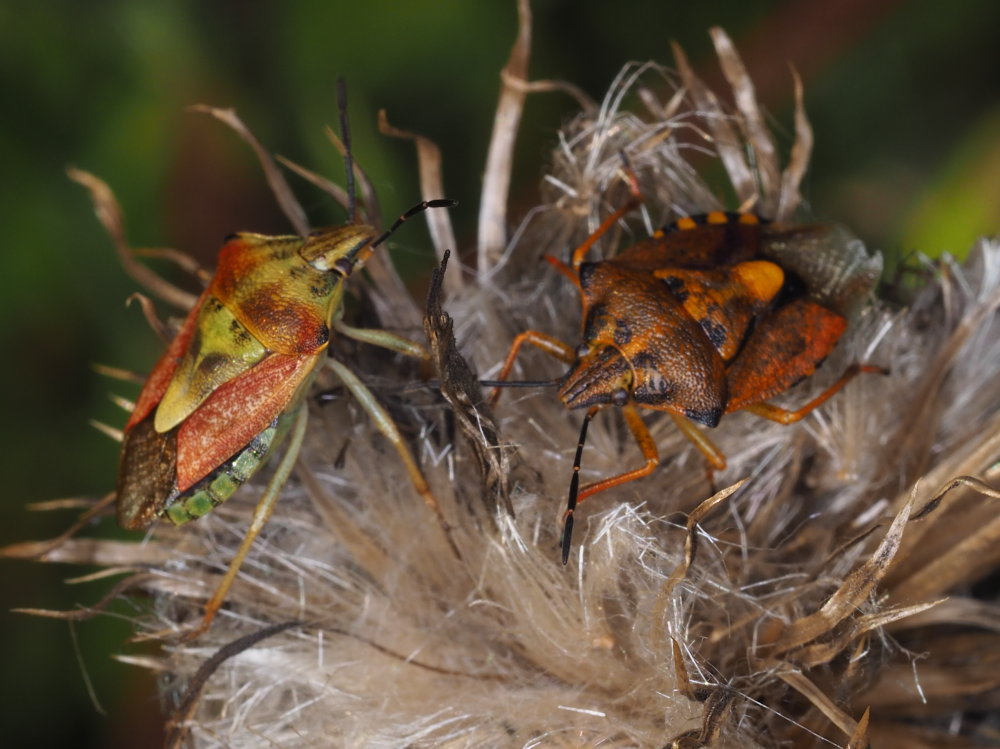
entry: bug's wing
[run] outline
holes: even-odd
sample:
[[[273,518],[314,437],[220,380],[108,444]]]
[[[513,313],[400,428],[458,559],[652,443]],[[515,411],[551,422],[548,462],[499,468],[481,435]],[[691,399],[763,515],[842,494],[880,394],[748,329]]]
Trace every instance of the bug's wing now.
[[[232,311],[216,297],[209,295],[201,305],[193,332],[156,409],[154,423],[158,432],[166,432],[182,423],[219,387],[249,370],[263,360],[267,353],[265,346],[238,321]]]
[[[694,269],[712,269],[732,265],[756,258],[761,242],[761,220],[753,214],[729,214],[718,212],[681,219],[665,227],[650,238],[636,243],[623,251],[610,261],[635,270],[649,271],[666,266]]]
[[[117,519],[120,526],[128,530],[140,530],[148,527],[163,508],[174,489],[177,459],[176,452],[176,431],[165,433],[156,432],[151,417],[142,420],[126,431],[123,439],[116,492]]]
[[[182,492],[204,477],[245,446],[285,410],[294,406],[302,388],[315,368],[319,356],[293,356],[270,354],[258,364],[240,375],[222,384],[182,423],[177,432],[177,489]]]
[[[869,255],[862,241],[840,225],[808,224],[793,226],[772,225],[765,230],[760,253],[774,260],[801,279],[808,289],[808,297],[830,309],[848,316],[877,283],[882,271],[882,256],[877,252]]]
[[[736,355],[754,318],[767,307],[781,289],[784,282],[784,274],[780,267],[772,262],[757,260],[744,262],[729,268],[704,271],[675,268],[665,268],[654,271],[654,277],[662,279],[690,316],[699,323],[709,341],[724,360],[728,361]]]
[[[784,391],[814,372],[817,366],[832,350],[847,326],[846,318],[812,301],[799,299],[779,309],[761,321],[750,336],[740,354],[733,362],[726,374],[729,396],[726,412],[732,412],[767,399]]]
[[[188,348],[194,334],[201,309],[209,293],[205,290],[188,315],[181,328],[157,363],[144,384],[131,415],[125,427],[126,434],[153,411],[160,402],[170,383],[185,352]]]

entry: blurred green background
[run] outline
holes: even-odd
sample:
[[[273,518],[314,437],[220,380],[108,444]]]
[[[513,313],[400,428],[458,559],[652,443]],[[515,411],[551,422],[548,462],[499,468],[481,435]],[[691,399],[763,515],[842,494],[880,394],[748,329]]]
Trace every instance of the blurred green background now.
[[[412,146],[378,136],[374,126],[376,109],[386,107],[394,124],[427,134],[443,148],[446,192],[463,203],[451,213],[464,249],[471,248],[479,184],[498,88],[498,75],[515,35],[514,3],[447,0],[289,3],[119,0],[0,2],[0,70],[6,111],[0,119],[0,226],[7,239],[0,257],[4,411],[2,544],[54,535],[71,521],[68,513],[27,513],[26,502],[109,491],[115,478],[116,445],[86,425],[92,417],[120,426],[123,417],[105,398],[108,391],[135,392],[91,372],[92,361],[145,371],[161,348],[135,309],[122,304],[136,286],[121,270],[84,190],[64,177],[67,164],[93,171],[108,181],[123,204],[133,245],[182,247],[209,264],[223,236],[234,230],[287,232],[248,149],[219,124],[184,107],[199,102],[234,107],[270,148],[340,180],[341,161],[322,136],[322,125],[336,123],[335,79],[348,79],[355,154],[374,179],[387,215],[410,205],[419,196]],[[599,99],[624,61],[652,59],[670,63],[669,40],[679,40],[703,76],[718,81],[706,29],[715,23],[728,28],[757,83],[762,100],[784,127],[790,123],[788,61],[800,70],[818,145],[804,190],[817,215],[845,221],[873,247],[898,253],[965,251],[977,236],[1000,230],[1000,99],[996,37],[1000,29],[1000,4],[987,0],[954,3],[845,0],[674,2],[535,2],[532,78],[568,78]],[[11,606],[65,608],[97,600],[107,585],[66,586],[64,578],[90,571],[3,560],[0,575],[0,741],[4,746],[155,747],[162,726],[152,676],[111,660],[114,653],[143,651],[125,643],[128,625],[108,617],[76,625],[80,662],[67,624],[9,613]],[[556,129],[574,106],[565,96],[550,94],[530,97],[518,149],[514,205],[529,206]],[[322,195],[293,180],[315,224],[343,218]],[[107,716],[99,715],[87,694],[85,671]]]

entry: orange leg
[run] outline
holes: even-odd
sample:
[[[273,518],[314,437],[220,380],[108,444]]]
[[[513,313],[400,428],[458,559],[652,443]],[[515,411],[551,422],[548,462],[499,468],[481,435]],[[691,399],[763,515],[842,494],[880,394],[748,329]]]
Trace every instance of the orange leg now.
[[[606,218],[596,230],[580,245],[574,250],[572,258],[572,266],[574,271],[578,271],[587,253],[596,241],[600,238],[626,214],[637,207],[642,203],[642,196],[639,190],[637,179],[628,162],[625,162],[627,180],[631,194],[630,200],[624,205]],[[624,161],[624,152],[622,156]]]
[[[654,441],[634,404],[628,404],[622,407],[622,411],[630,430],[646,461],[642,467],[595,482],[579,489],[579,474],[583,448],[589,423],[601,407],[593,407],[586,414],[579,439],[575,458],[567,508],[563,518],[564,526],[562,538],[562,560],[564,565],[568,562],[573,526],[573,516],[577,505],[594,494],[648,475],[655,469],[659,462],[658,452]]]
[[[725,469],[727,464],[726,457],[712,441],[697,426],[684,416],[674,414],[670,414],[676,425],[688,440],[692,442],[702,454],[708,463],[709,478],[711,483],[713,469],[721,471]]]
[[[594,494],[648,475],[655,469],[659,462],[658,450],[652,437],[642,419],[636,407],[632,404],[628,404],[621,408],[629,428],[646,461],[644,466],[633,470],[586,485],[580,491],[576,503],[580,503]]]
[[[297,415],[289,437],[289,443],[283,456],[254,511],[249,528],[228,568],[211,599],[205,604],[203,618],[198,625],[184,633],[180,640],[187,641],[195,639],[208,630],[214,618],[222,606],[251,547],[270,517],[282,489],[289,477],[302,446],[308,414],[304,405]]]
[[[446,519],[419,466],[407,445],[395,422],[364,383],[345,365],[332,357],[327,359],[326,363],[338,376],[364,410],[370,415],[376,427],[391,444],[396,451],[407,471],[414,487],[425,503],[436,516],[448,543],[456,558],[461,559],[461,555],[451,533],[451,527]]]
[[[841,377],[826,390],[795,411],[791,411],[763,402],[746,406],[745,410],[767,419],[786,425],[799,421],[843,388],[849,381],[862,372],[887,375],[889,371],[885,368],[869,365],[863,365],[855,363],[848,367]]]
[[[558,339],[536,330],[527,330],[518,335],[514,340],[501,370],[496,379],[500,381],[506,380],[513,366],[519,352],[524,343],[530,343],[547,353],[569,364],[573,363],[577,359],[573,348]],[[490,407],[495,407],[503,388],[496,387],[490,397],[489,402]]]

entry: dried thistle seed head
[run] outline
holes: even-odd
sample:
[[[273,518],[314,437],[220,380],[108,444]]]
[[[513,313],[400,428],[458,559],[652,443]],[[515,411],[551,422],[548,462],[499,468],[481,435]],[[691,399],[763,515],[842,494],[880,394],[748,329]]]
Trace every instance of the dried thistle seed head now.
[[[333,379],[318,382],[330,397],[309,405],[313,418],[298,471],[211,632],[196,643],[169,646],[159,660],[170,705],[212,652],[270,624],[302,620],[220,663],[189,717],[192,745],[288,746],[343,745],[741,747],[787,745],[961,745],[944,718],[967,708],[994,709],[997,606],[970,594],[972,582],[997,567],[996,461],[1000,453],[1000,334],[1000,244],[983,241],[965,266],[946,261],[911,309],[892,310],[874,303],[861,310],[823,369],[784,401],[805,402],[851,360],[886,362],[893,376],[860,381],[794,430],[733,414],[716,435],[730,462],[719,483],[748,477],[737,492],[708,496],[701,458],[664,417],[647,419],[665,462],[655,474],[599,500],[578,520],[576,553],[568,570],[558,564],[557,535],[579,424],[550,393],[508,395],[500,412],[501,438],[484,411],[463,407],[462,434],[475,435],[481,413],[483,438],[474,457],[434,395],[379,387],[413,381],[396,361],[360,346],[350,350],[353,365],[375,389],[419,456],[462,551],[458,562],[372,425]],[[800,110],[790,168],[783,170],[752,103],[752,88],[730,46],[715,33],[740,105],[736,113],[724,110],[679,55],[680,93],[657,97],[638,78],[667,76],[656,66],[627,67],[597,114],[585,113],[561,134],[546,198],[508,249],[499,273],[491,265],[445,300],[460,347],[485,372],[497,365],[515,332],[537,326],[570,340],[578,333],[577,301],[564,279],[535,263],[541,253],[569,250],[622,201],[621,149],[639,174],[649,225],[628,230],[641,237],[671,216],[722,208],[696,167],[704,152],[724,163],[737,201],[787,221],[793,216],[808,150],[808,127]],[[149,567],[135,582],[154,595],[153,613],[139,626],[158,631],[197,616],[206,592],[235,550],[255,498],[252,491],[182,531],[158,525],[149,543],[63,544],[49,558]],[[621,424],[608,418],[594,423],[586,472],[605,476],[638,458]],[[481,509],[484,466],[488,488],[510,480],[515,518],[500,509],[495,530]],[[503,441],[518,447],[509,462],[489,460]],[[987,484],[961,480],[940,497],[937,490],[963,474],[980,474]],[[531,371],[557,377],[561,368],[538,361]],[[628,240],[611,237],[600,250],[610,254]],[[475,392],[467,382],[452,395],[456,403]],[[401,302],[383,290],[379,310]],[[834,284],[835,299],[855,294]]]

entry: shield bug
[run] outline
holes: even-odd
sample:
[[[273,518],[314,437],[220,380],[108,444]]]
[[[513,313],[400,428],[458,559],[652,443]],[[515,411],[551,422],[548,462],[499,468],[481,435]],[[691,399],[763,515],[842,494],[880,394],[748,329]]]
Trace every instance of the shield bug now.
[[[220,252],[215,273],[145,383],[124,430],[116,493],[118,522],[128,530],[144,529],[161,516],[178,525],[199,518],[221,504],[258,471],[286,435],[288,446],[256,507],[248,531],[191,637],[205,631],[221,606],[250,547],[270,515],[301,447],[307,418],[304,396],[322,365],[330,367],[390,441],[403,462],[416,489],[448,530],[429,486],[395,424],[370,391],[348,367],[327,354],[333,332],[412,356],[427,357],[424,347],[386,331],[352,328],[340,320],[346,280],[406,219],[425,209],[455,205],[445,198],[422,202],[405,213],[384,233],[356,220],[343,95],[341,105],[352,221],[303,236],[231,235]]]
[[[834,226],[779,226],[750,213],[713,212],[679,219],[609,259],[592,263],[584,260],[594,243],[641,200],[634,175],[629,175],[633,197],[573,251],[570,264],[545,257],[578,288],[582,306],[582,342],[577,348],[538,330],[523,331],[514,340],[497,380],[506,380],[522,346],[528,342],[571,367],[559,382],[558,396],[569,409],[587,408],[574,463],[562,539],[563,563],[568,560],[575,506],[593,494],[651,474],[661,459],[638,409],[666,411],[685,436],[693,442],[713,470],[725,469],[726,457],[696,425],[716,427],[723,415],[742,409],[783,424],[795,423],[832,396],[860,372],[885,372],[881,368],[853,363],[832,386],[795,411],[787,410],[765,402],[812,374],[846,330],[848,308],[871,289],[881,267],[879,258],[869,258],[858,241],[852,242]],[[640,467],[579,487],[579,472],[587,428],[594,415],[607,406],[619,407],[645,461]]]

